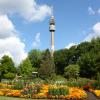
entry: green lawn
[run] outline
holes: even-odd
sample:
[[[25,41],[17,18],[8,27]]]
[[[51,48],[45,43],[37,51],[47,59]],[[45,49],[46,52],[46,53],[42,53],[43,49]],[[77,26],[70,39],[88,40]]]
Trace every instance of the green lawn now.
[[[12,97],[0,96],[0,100],[44,100],[44,99],[28,99],[20,98]],[[45,100],[48,100],[46,98]]]
[[[20,98],[10,97],[0,96],[0,100],[34,100],[32,99],[26,99]],[[38,99],[33,99],[36,100]]]

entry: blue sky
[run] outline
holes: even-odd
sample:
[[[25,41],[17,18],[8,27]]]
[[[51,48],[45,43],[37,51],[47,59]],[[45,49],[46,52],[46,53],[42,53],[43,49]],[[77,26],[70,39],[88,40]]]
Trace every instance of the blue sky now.
[[[21,48],[22,52],[26,53],[33,49],[38,48],[36,49],[44,50],[48,48],[50,48],[50,41],[51,35],[49,31],[49,25],[51,6],[55,7],[54,8],[54,13],[56,25],[55,38],[55,48],[56,50],[66,48],[64,47],[68,48],[72,45],[74,44],[78,44],[83,41],[88,40],[86,41],[90,41],[92,37],[100,36],[100,0],[15,0],[15,2],[12,2],[12,0],[1,0],[0,3],[0,16],[2,16],[0,21],[2,22],[1,24],[1,26],[3,22],[7,22],[9,21],[12,25],[12,29],[9,28],[11,27],[4,28],[6,27],[2,26],[3,28],[8,29],[10,30],[10,34],[1,30],[0,33],[1,37],[0,39],[6,41],[4,40],[8,38],[2,38],[3,36],[1,33],[8,34],[9,34],[10,37],[14,37],[11,35],[13,35],[18,38],[20,42],[19,44],[21,44],[22,42],[23,48]],[[0,51],[1,56],[6,53],[2,52],[4,51],[8,53],[8,54],[12,56],[17,55],[15,52],[11,52],[11,51],[8,47],[5,51],[5,47],[3,46],[0,47],[4,48],[1,53]],[[10,4],[8,4],[7,1],[12,3]],[[31,12],[32,9],[32,14]],[[14,34],[13,32],[14,30]]]
[[[36,2],[39,4],[46,4],[50,6],[54,5],[54,14],[56,23],[55,40],[55,49],[61,49],[68,45],[70,43],[79,43],[84,40],[84,39],[86,35],[90,30],[88,29],[90,28],[97,22],[100,20],[100,15],[94,16],[89,15],[88,8],[89,7],[93,7],[94,9],[98,9],[100,6],[100,1],[98,0],[75,0],[77,1],[69,0],[37,0]],[[35,39],[36,34],[39,32],[40,34],[40,44],[38,48],[39,49],[43,50],[47,48],[50,48],[50,33],[48,29],[49,29],[49,22],[50,18],[49,16],[45,18],[44,21],[38,22],[33,22],[29,23],[29,22],[24,23],[24,21],[23,19],[19,19],[14,17],[13,19],[12,17],[13,22],[16,27],[17,30],[21,33],[21,37],[24,41],[25,38],[26,49],[28,52],[31,48],[32,50],[32,44]]]

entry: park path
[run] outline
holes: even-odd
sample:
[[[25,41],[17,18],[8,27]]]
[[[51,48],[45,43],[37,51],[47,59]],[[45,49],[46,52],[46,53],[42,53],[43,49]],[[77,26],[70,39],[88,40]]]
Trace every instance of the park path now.
[[[87,98],[83,100],[100,100],[100,99],[96,97],[93,93],[87,91],[86,94],[87,92]]]

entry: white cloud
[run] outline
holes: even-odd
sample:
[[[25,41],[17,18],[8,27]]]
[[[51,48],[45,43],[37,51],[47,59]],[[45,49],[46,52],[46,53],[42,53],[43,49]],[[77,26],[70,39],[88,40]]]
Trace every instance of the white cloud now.
[[[4,52],[0,54],[0,58],[1,58],[5,55],[7,55],[13,59],[13,57],[9,51],[4,51]]]
[[[26,58],[27,54],[25,51],[25,45],[20,39],[17,35],[16,37],[16,31],[13,24],[10,20],[6,15],[1,15],[0,18],[0,58],[4,55],[8,55],[12,58],[15,63],[15,64],[19,64],[22,60]]]
[[[100,37],[100,22],[97,22],[92,28],[92,32],[88,34],[84,40],[85,41],[91,41],[91,39],[95,38]]]
[[[37,33],[35,37],[35,40],[33,42],[33,48],[38,48],[40,45],[40,33]]]
[[[73,46],[78,45],[74,43],[69,43],[65,48],[69,49],[70,48]]]
[[[27,54],[24,49],[25,48],[25,44],[21,42],[19,38],[15,37],[11,37],[4,39],[0,39],[0,56],[3,57],[1,56],[5,54],[6,55],[10,55],[11,58],[12,56],[13,61],[17,64],[19,64],[22,60],[26,58]]]
[[[89,16],[90,15],[96,15],[96,14],[100,15],[100,8],[99,8],[95,10],[91,7],[88,7]]]
[[[0,13],[2,14],[6,14],[13,15],[14,14],[19,15],[25,19],[29,21],[40,21],[44,20],[45,17],[51,14],[51,8],[47,5],[38,5],[35,0],[0,0]]]
[[[90,15],[95,15],[95,12],[92,7],[88,7],[89,16]]]
[[[10,19],[8,18],[9,14],[10,16],[15,15],[20,16],[26,20],[31,21],[41,21],[45,19],[45,17],[51,14],[51,9],[48,5],[42,4],[44,5],[38,5],[36,2],[36,0],[0,0],[0,58],[5,55],[9,55],[13,60],[16,64],[18,64],[24,59],[27,57],[27,53],[25,51],[25,45],[17,35],[18,33]],[[33,47],[38,48],[38,47],[40,44],[40,33],[37,33],[36,38],[35,36],[35,41],[33,43]]]
[[[93,30],[95,33],[99,33],[100,35],[100,22],[98,22],[93,26]]]
[[[6,38],[11,36],[15,36],[14,32],[15,33],[16,33],[15,29],[12,23],[8,18],[6,15],[1,15],[0,18],[0,38]]]

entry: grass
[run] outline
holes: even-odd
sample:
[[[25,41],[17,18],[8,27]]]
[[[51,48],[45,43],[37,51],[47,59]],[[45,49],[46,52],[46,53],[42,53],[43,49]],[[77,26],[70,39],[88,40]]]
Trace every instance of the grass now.
[[[0,100],[34,100],[32,99],[26,99],[20,98],[12,97],[0,96]],[[36,98],[35,100],[37,100]]]
[[[0,96],[0,100],[39,100],[37,99],[28,99],[20,98],[12,97]],[[44,99],[38,99],[40,100],[44,100]],[[46,98],[45,100],[48,100]]]

